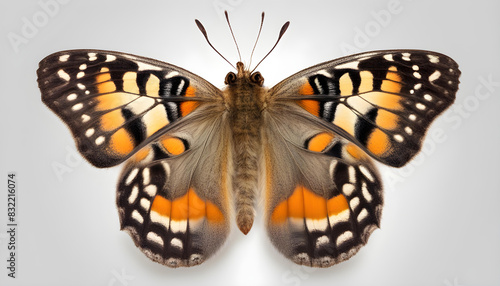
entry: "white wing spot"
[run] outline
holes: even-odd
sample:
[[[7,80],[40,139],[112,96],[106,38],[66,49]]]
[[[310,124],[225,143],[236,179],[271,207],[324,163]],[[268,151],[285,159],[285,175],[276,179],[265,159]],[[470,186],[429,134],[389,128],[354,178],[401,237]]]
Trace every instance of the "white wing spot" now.
[[[405,129],[405,131],[408,135],[412,135],[413,134],[413,130],[409,127],[407,127],[409,126],[405,127],[404,131]]]
[[[394,135],[393,137],[396,141],[400,143],[404,141],[404,137],[402,135],[398,134]]]
[[[68,95],[66,99],[69,101],[72,101],[76,99],[77,98],[77,94],[73,93],[72,93]]]
[[[157,234],[153,232],[149,232],[147,235],[147,239],[150,241],[155,243],[163,247],[164,246],[164,242],[162,238]]]
[[[106,55],[106,59],[105,62],[111,62],[116,60],[116,56],[112,55]]]
[[[355,168],[353,166],[349,166],[348,171],[349,177],[349,181],[353,183],[356,181],[356,177],[355,174],[356,176]]]
[[[414,71],[418,71],[419,69],[420,68],[416,65],[413,65],[412,68]]]
[[[173,72],[170,72],[163,77],[166,79],[179,75],[179,73],[175,71],[171,71]]]
[[[182,79],[178,86],[176,93],[176,95],[179,95],[179,97],[185,84],[185,81],[183,80]]]
[[[316,248],[319,248],[320,246],[328,244],[330,242],[329,238],[325,235],[324,235],[320,237],[316,240]]]
[[[295,261],[305,262],[310,261],[309,255],[306,253],[302,253],[295,255],[293,259]]]
[[[415,91],[412,89],[411,91],[410,89],[410,94],[414,94]]]
[[[142,62],[136,62],[138,66],[138,70],[140,71],[149,70],[163,70],[160,67],[149,64]]]
[[[157,191],[157,186],[155,185],[149,185],[145,187],[144,186],[144,190],[150,197],[154,197],[156,195]]]
[[[166,216],[163,216],[153,210],[151,210],[149,214],[150,219],[151,221],[160,225],[166,229],[167,230],[169,229],[170,217]]]
[[[351,196],[355,189],[355,186],[354,185],[350,183],[345,183],[347,184],[344,184],[342,188],[342,192],[347,196]]]
[[[125,180],[125,185],[130,185],[130,183],[134,180],[137,175],[139,171],[139,169],[138,168],[134,168],[129,174],[127,177],[126,182]]]
[[[90,92],[91,91],[87,90],[85,92],[86,95],[90,94]]]
[[[70,78],[69,74],[64,71],[65,70],[60,69],[58,72],[58,76],[62,79],[66,81],[69,81],[70,79]]]
[[[150,182],[150,171],[148,167],[147,167],[145,168],[144,168],[142,173],[143,179],[143,185],[148,185]]]
[[[364,207],[360,212],[357,217],[357,221],[360,222],[364,220],[368,215],[368,212]]]
[[[421,78],[421,74],[417,72],[414,72],[413,75],[415,78],[420,79]]]
[[[85,70],[87,67],[88,66],[84,63],[80,65],[79,68],[81,70]]]
[[[420,110],[425,110],[426,108],[426,106],[425,105],[421,103],[417,103],[415,106]]]
[[[83,78],[82,77],[86,74],[82,71],[77,74],[77,79]]]
[[[439,57],[434,55],[427,55],[429,59],[430,62],[433,63],[438,63],[439,61]]]
[[[90,116],[89,116],[86,114],[82,114],[81,118],[83,123],[88,122],[90,120]]]
[[[411,60],[410,58],[411,54],[409,53],[402,53],[401,56],[402,54],[402,59],[406,61],[410,61]]]
[[[359,168],[360,170],[369,181],[374,182],[375,180],[371,173],[370,172],[366,167],[361,165],[360,167],[359,165]]]
[[[128,202],[129,204],[133,204],[136,200],[138,196],[139,190],[138,186],[136,183],[132,188],[131,192],[128,198]]]
[[[150,206],[151,206],[151,202],[147,199],[145,198],[141,198],[140,203],[141,207],[145,210],[149,210]]]
[[[185,233],[187,228],[187,220],[181,220],[179,221],[175,220],[171,220],[170,225],[171,231],[175,233]]]
[[[95,61],[97,59],[96,54],[97,53],[88,53],[89,61]]]
[[[362,184],[362,192],[363,196],[366,200],[366,201],[370,203],[372,200],[373,199],[372,196],[368,190],[367,184],[364,181]]]
[[[350,231],[346,231],[337,237],[336,242],[337,247],[344,243],[345,242],[353,238],[353,233]]]
[[[414,114],[410,114],[408,118],[412,121],[415,121],[416,119],[416,115]]]
[[[309,231],[326,231],[326,230],[328,226],[328,222],[327,218],[323,219],[306,219],[306,225]]]
[[[81,84],[82,83],[77,83],[77,87],[82,90],[86,88],[85,85]]]
[[[144,219],[140,213],[136,210],[134,210],[131,215],[131,217],[141,224],[143,223]]]
[[[334,68],[336,69],[358,69],[358,67],[359,61],[355,61],[353,62],[349,62],[342,64],[339,65]],[[326,76],[331,78],[333,76],[324,70],[320,70],[322,71],[318,71],[318,74],[322,74]]]
[[[164,167],[166,176],[167,176],[167,179],[170,175],[171,169],[169,164],[166,162],[162,161],[162,166]]]
[[[332,214],[332,215],[328,217],[331,227],[332,227],[337,224],[342,222],[346,222],[349,221],[350,215],[350,209],[346,209],[337,214]]]
[[[69,56],[70,55],[63,55],[59,56],[59,61],[64,62],[66,62],[68,60]]]
[[[430,75],[428,79],[429,79],[430,82],[434,82],[435,80],[439,79],[440,75],[441,77],[441,72],[436,70],[435,72]]]
[[[351,210],[354,211],[357,207],[359,205],[360,201],[358,197],[355,197],[351,199],[349,203]]]
[[[422,84],[420,83],[416,84],[415,83],[414,89],[417,90],[421,88],[422,86]]]
[[[319,94],[323,94],[323,90],[319,82],[318,77],[316,77],[314,81],[315,84],[319,92]]]
[[[83,108],[83,104],[82,103],[78,103],[74,105],[73,104],[72,109],[73,111],[77,111]]]
[[[387,54],[382,57],[388,61],[394,61],[393,56],[392,54]]]
[[[202,259],[202,256],[199,254],[192,254],[189,259],[190,259],[191,262],[197,263],[201,263]]]
[[[432,96],[428,94],[424,94],[424,98],[425,100],[430,101],[432,100]]]
[[[90,137],[94,134],[95,130],[94,128],[90,128],[86,130],[85,135],[86,137]]]

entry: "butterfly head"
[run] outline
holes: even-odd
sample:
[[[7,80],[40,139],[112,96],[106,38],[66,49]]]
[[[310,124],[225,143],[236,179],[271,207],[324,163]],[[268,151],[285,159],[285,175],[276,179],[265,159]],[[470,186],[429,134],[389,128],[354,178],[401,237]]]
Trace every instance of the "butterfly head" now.
[[[245,68],[244,64],[241,62],[237,62],[236,66],[237,70],[237,73],[231,72],[228,73],[225,78],[225,84],[228,85],[233,85],[237,84],[241,82],[244,82],[257,85],[259,86],[263,86],[264,79],[260,72],[254,72],[249,70]]]
[[[240,84],[246,84],[255,85],[261,87],[263,86],[264,79],[260,72],[254,72],[255,70],[260,64],[274,49],[289,26],[290,22],[286,22],[282,27],[279,34],[278,38],[275,44],[271,49],[260,61],[252,70],[246,69],[244,65],[241,61],[241,56],[239,48],[230,23],[229,18],[227,11],[225,11],[225,16],[238,52],[239,57],[240,61],[238,61],[235,67],[210,43],[206,30],[199,20],[196,19],[195,22],[199,29],[201,31],[209,45],[216,52],[227,62],[234,68],[238,71],[236,72],[238,73],[230,72],[226,75],[225,82],[226,85],[232,86]],[[261,22],[258,34],[253,48],[250,57],[250,63],[262,29],[264,18],[264,12],[262,12],[261,17]]]

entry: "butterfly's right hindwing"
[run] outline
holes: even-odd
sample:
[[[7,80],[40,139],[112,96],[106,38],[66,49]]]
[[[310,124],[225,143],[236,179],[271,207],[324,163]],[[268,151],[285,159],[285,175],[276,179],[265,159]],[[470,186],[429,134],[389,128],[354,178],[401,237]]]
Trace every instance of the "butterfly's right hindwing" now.
[[[369,156],[358,147],[341,136],[330,131],[315,120],[305,120],[301,114],[307,112],[292,103],[273,105],[273,111],[265,115],[266,122],[264,139],[266,184],[266,220],[269,237],[278,250],[297,264],[318,267],[327,267],[351,258],[367,242],[370,235],[380,224],[383,200],[381,180]]]

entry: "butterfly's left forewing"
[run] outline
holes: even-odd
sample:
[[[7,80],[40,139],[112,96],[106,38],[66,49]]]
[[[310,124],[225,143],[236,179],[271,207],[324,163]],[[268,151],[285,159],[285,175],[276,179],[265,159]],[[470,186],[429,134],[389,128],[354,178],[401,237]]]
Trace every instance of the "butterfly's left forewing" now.
[[[38,81],[42,96],[42,101],[54,111],[68,126],[72,132],[79,150],[86,159],[97,167],[110,167],[122,162],[151,140],[159,130],[168,129],[171,125],[189,114],[198,107],[201,101],[216,101],[221,99],[221,91],[194,74],[172,65],[151,59],[119,52],[92,50],[73,50],[60,52],[50,55],[41,61],[38,71]]]

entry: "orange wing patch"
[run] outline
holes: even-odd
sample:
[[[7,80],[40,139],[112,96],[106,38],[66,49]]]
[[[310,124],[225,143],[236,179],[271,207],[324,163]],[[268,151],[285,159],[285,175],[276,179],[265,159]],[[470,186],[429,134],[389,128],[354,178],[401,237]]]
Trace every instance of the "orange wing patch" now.
[[[351,143],[348,143],[346,146],[346,150],[349,155],[350,155],[355,159],[360,159],[365,158],[367,157],[365,153],[358,147],[355,145]]]
[[[385,129],[392,130],[396,129],[398,127],[399,117],[399,116],[394,113],[388,111],[383,109],[379,109],[377,115],[375,123],[378,126]]]
[[[319,116],[320,105],[318,101],[312,100],[300,100],[296,102],[298,103],[297,104],[310,113],[316,116]],[[299,94],[302,95],[314,95],[314,91],[312,86],[307,81],[300,87]]]
[[[345,96],[352,95],[353,93],[354,86],[349,74],[350,73],[345,73],[340,77],[339,82],[340,96]]]
[[[186,194],[172,201],[158,195],[154,199],[151,207],[151,211],[154,215],[163,217],[167,221],[173,221],[178,222],[190,220],[191,221],[196,221],[205,218],[210,222],[215,223],[221,223],[225,221],[224,216],[218,207],[209,201],[205,201],[198,197],[193,188],[190,188]]]
[[[389,138],[383,131],[377,128],[373,130],[368,139],[367,146],[367,147],[369,151],[378,156],[382,155],[388,151],[390,147],[390,143]]]
[[[190,113],[194,110],[199,106],[199,102],[193,101],[185,101],[180,104],[180,107],[182,116],[185,116]],[[186,89],[185,93],[185,97],[195,97],[196,95],[196,88],[192,87],[193,86],[188,86]]]
[[[110,142],[109,147],[114,153],[121,155],[125,155],[129,154],[133,150],[135,146],[133,142],[132,136],[130,135],[128,131],[123,128],[119,128],[110,138]]]
[[[332,133],[323,132],[316,135],[309,140],[308,144],[307,149],[314,152],[323,152],[330,144],[334,137]]]
[[[344,195],[339,195],[327,200],[323,197],[320,196],[303,186],[299,185],[295,189],[291,196],[277,205],[274,209],[271,215],[271,222],[276,223],[282,223],[286,222],[288,218],[299,219],[321,220],[349,209],[348,203]]]
[[[160,140],[159,142],[164,149],[169,153],[175,156],[175,155],[179,155],[185,152],[186,148],[183,141],[181,139],[174,137],[166,136],[166,137]]]
[[[100,119],[101,124],[101,128],[105,131],[110,131],[115,129],[121,126],[125,123],[125,120],[122,115],[122,111],[120,109],[116,109],[116,110],[111,111],[102,115]]]

